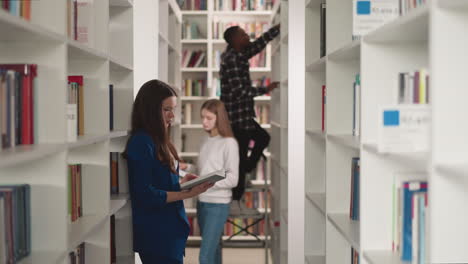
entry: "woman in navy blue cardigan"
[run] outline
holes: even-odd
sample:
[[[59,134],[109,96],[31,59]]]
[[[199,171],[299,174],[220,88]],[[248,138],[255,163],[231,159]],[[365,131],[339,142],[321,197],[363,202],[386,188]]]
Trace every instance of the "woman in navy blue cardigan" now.
[[[131,135],[128,141],[124,155],[127,160],[130,192],[132,206],[133,228],[133,243],[134,251],[138,252],[143,264],[176,264],[183,263],[186,242],[188,237],[190,228],[182,200],[192,197],[204,192],[213,185],[205,184],[195,187],[188,191],[181,191],[178,173],[180,159],[173,145],[170,141],[170,131],[171,123],[175,117],[174,113],[176,105],[176,93],[169,85],[157,80],[152,80],[147,82],[140,88],[133,105],[131,121]],[[188,174],[182,179],[181,183],[198,176]]]

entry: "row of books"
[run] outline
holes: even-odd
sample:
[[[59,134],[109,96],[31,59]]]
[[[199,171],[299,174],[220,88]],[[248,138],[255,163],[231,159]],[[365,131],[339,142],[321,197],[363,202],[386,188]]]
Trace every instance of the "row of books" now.
[[[27,20],[31,20],[31,1],[25,1],[27,0],[22,1],[14,0],[2,0],[0,4],[2,9],[6,10],[7,11],[11,14],[15,16],[21,17]]]
[[[75,222],[81,217],[83,216],[82,181],[83,177],[82,176],[82,164],[74,164],[72,165],[68,165],[68,213],[71,222]]]
[[[259,124],[270,124],[270,106],[268,105],[262,104],[264,105],[257,105],[255,106],[256,120]]]
[[[206,51],[200,50],[196,51],[190,50],[184,50],[182,55],[182,59],[181,66],[185,68],[188,67],[192,68],[197,67],[206,67]]]
[[[428,203],[427,190],[428,192],[428,183],[425,181],[399,181],[398,176],[395,176],[393,191],[393,243],[392,245],[393,251],[398,252],[402,261],[407,261],[412,263],[421,264],[426,263],[426,231],[427,225],[426,218],[426,214]]]
[[[252,225],[256,219],[249,218],[245,219],[237,218],[229,218],[228,221],[234,222],[234,224],[226,222],[224,229],[224,233],[223,231],[224,236],[231,236],[238,233],[241,230],[239,226],[243,226]],[[197,217],[188,217],[189,222],[190,226],[190,231],[189,236],[201,236],[200,228],[199,226]],[[264,220],[262,220],[255,225],[249,227],[247,230],[252,233],[258,235],[265,235],[265,227]],[[247,235],[246,231],[238,234],[239,235]]]
[[[220,11],[254,11],[271,10],[272,8],[272,2],[268,0],[214,0],[214,9]]]
[[[271,79],[268,77],[264,76],[262,77],[251,81],[253,87],[266,87],[271,84]],[[269,93],[268,93],[265,95],[269,95]]]
[[[16,263],[30,254],[31,250],[31,190],[30,186],[26,184],[20,185],[0,185],[0,263]]]
[[[183,10],[207,10],[207,0],[177,0],[178,3],[180,8]]]
[[[182,124],[186,124],[188,125],[192,124],[192,103],[186,103],[182,105],[182,113],[181,120]],[[185,143],[184,142],[184,138],[182,138],[182,143]],[[185,144],[181,144],[183,145]]]
[[[0,64],[0,131],[1,135],[0,144],[0,149],[10,148],[19,145],[25,145],[34,144],[37,138],[37,109],[35,109],[37,105],[37,95],[36,91],[37,87],[36,79],[37,75],[37,65],[33,64]]]
[[[426,4],[427,2],[427,0],[399,0],[400,15],[404,15],[406,14],[413,9],[414,9]]]
[[[267,67],[266,66],[266,50],[263,50],[263,51],[259,53],[253,57],[249,60],[250,67],[257,68]],[[217,49],[214,53],[214,57],[213,58],[215,67],[218,69],[220,68],[221,62],[221,56],[224,51],[218,50]]]
[[[75,250],[69,253],[69,256],[70,264],[84,264],[86,263],[85,252],[85,243],[81,243]]]
[[[182,28],[182,34],[181,38],[184,39],[203,39],[207,37],[205,36],[203,36],[200,31],[197,23],[189,21],[185,21],[185,22]]]
[[[429,104],[429,75],[426,69],[422,69],[418,71],[399,73],[398,103],[401,104]]]
[[[94,5],[93,0],[67,0],[67,33],[69,38],[77,41],[81,43],[92,44],[94,37],[94,13]]]
[[[245,204],[247,208],[253,208],[251,209],[260,208],[265,208],[266,203],[265,198],[264,192],[256,191],[252,192],[246,192],[244,195]],[[271,196],[269,192],[268,191],[266,197],[268,205],[272,204],[271,203]]]
[[[352,158],[351,167],[351,178],[350,207],[350,211],[349,216],[351,220],[354,220],[359,221],[360,217],[360,208],[359,204],[360,196],[360,158],[358,157],[354,157]]]
[[[183,95],[186,96],[210,96],[207,86],[207,81],[203,79],[196,80],[190,79],[185,79],[182,86]]]
[[[84,136],[84,81],[83,76],[68,76],[67,114],[68,137],[68,141],[76,141],[77,136]]]
[[[110,152],[110,178],[111,194],[119,194],[119,157],[120,153],[116,152]]]
[[[214,21],[213,24],[213,38],[216,39],[223,39],[223,35],[226,29],[233,26],[238,26],[243,29],[249,35],[251,39],[254,39],[259,37],[265,32],[269,29],[269,23],[261,21],[255,21],[242,23],[240,22],[232,22],[218,21]]]

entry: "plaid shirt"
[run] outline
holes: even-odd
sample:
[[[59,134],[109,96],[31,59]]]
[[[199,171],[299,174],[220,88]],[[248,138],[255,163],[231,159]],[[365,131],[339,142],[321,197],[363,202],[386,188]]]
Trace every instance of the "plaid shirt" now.
[[[254,97],[260,95],[267,93],[266,87],[252,87],[249,70],[249,59],[256,55],[266,47],[267,43],[279,34],[279,29],[272,28],[267,32],[250,44],[246,49],[241,52],[229,47],[226,50],[221,56],[220,76],[221,82],[221,99],[224,103],[230,119],[232,126],[239,129],[250,130],[254,130],[254,120],[255,116],[254,105]]]

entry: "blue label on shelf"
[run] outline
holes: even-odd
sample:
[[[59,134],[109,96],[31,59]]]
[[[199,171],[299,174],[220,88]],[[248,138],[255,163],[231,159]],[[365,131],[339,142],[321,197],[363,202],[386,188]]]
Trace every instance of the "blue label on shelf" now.
[[[399,110],[385,110],[383,114],[383,120],[384,126],[399,126],[400,122],[400,114]]]
[[[370,15],[371,13],[371,2],[369,1],[357,1],[357,14],[360,15]]]

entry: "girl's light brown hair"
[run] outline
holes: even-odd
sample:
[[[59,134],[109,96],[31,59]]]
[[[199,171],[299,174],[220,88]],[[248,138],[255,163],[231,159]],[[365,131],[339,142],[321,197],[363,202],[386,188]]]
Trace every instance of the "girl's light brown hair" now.
[[[218,133],[223,137],[234,137],[233,134],[230,124],[229,118],[223,102],[217,99],[211,99],[205,102],[204,102],[202,106],[200,111],[204,110],[205,109],[212,113],[216,115],[217,119],[216,120],[216,126],[218,130]]]

